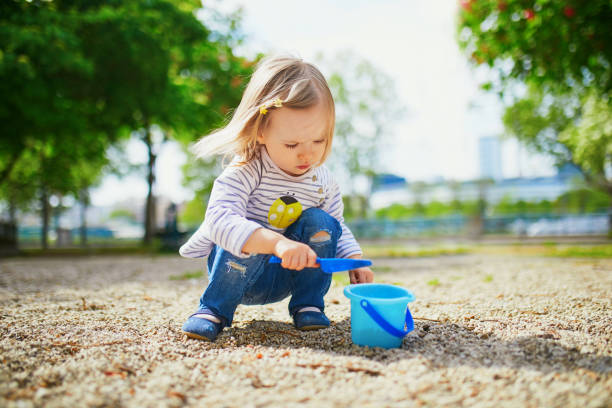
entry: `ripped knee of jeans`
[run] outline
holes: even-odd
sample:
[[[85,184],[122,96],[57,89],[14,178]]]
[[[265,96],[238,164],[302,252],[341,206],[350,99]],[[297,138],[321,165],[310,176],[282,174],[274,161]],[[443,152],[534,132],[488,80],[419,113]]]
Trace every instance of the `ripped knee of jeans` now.
[[[240,264],[233,261],[229,261],[225,264],[228,266],[228,271],[235,270],[239,272],[240,274],[244,276],[246,272],[246,266]]]
[[[326,231],[327,230],[323,230],[316,233],[311,237],[310,242],[313,243],[320,243],[329,241],[331,238],[330,232]]]

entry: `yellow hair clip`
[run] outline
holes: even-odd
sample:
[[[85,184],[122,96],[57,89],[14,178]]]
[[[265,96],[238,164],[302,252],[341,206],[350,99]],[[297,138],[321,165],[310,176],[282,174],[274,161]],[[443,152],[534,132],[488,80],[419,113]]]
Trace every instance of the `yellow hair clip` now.
[[[264,104],[259,108],[259,111],[261,115],[266,115],[268,112],[268,108],[272,107],[273,106],[278,108],[282,107],[282,105],[283,101],[279,98],[277,98],[272,101]]]

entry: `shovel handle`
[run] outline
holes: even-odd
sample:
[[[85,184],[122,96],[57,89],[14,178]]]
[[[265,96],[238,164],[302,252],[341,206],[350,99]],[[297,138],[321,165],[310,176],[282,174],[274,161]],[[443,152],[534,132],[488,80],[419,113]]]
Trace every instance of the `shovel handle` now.
[[[270,257],[269,262],[269,263],[274,264],[278,264],[282,263],[282,259],[274,255]],[[320,260],[320,258],[317,258],[317,262],[321,261]]]

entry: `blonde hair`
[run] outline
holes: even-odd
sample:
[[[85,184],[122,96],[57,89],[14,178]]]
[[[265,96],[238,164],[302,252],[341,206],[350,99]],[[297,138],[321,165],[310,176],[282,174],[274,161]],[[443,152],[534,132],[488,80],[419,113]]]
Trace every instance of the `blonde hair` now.
[[[335,108],[332,95],[324,76],[315,66],[298,58],[287,56],[273,56],[262,60],[253,74],[242,97],[241,101],[228,124],[224,127],[202,138],[194,145],[193,150],[199,158],[216,154],[229,154],[238,156],[242,165],[258,157],[259,151],[257,137],[268,124],[271,115],[260,112],[260,108],[273,109],[301,109],[313,106],[320,102],[325,103],[329,113],[326,149],[319,164],[323,163],[330,153],[335,123]],[[282,99],[282,107],[274,106],[275,99]]]

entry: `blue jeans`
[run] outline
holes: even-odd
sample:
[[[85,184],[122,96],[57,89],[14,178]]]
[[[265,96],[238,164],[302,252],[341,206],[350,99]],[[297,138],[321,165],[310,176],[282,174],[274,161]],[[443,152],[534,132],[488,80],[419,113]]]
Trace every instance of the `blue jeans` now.
[[[238,304],[253,305],[267,304],[280,301],[290,295],[289,312],[292,315],[303,307],[314,306],[324,311],[323,297],[329,289],[331,282],[331,274],[322,272],[320,268],[305,268],[300,271],[286,269],[278,264],[268,264],[271,254],[260,254],[245,258],[237,257],[216,245],[208,257],[208,270],[209,284],[201,297],[198,312],[211,312],[224,320],[224,325],[230,326]],[[287,228],[284,234],[287,238],[307,244],[315,251],[318,257],[335,257],[338,240],[342,232],[339,222],[321,209],[309,208],[294,223]],[[311,237],[321,231],[329,233],[329,239],[311,239]]]

